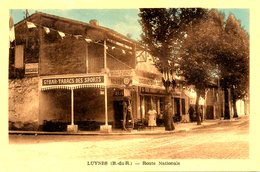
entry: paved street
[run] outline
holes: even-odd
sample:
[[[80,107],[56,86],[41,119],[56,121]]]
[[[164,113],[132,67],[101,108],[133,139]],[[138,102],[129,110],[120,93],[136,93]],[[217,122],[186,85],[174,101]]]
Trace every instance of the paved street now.
[[[8,149],[4,150],[0,156],[4,161],[0,162],[0,171],[60,171],[81,171],[77,169],[83,169],[83,171],[126,171],[127,169],[131,171],[156,171],[155,168],[159,164],[157,171],[182,170],[188,168],[195,169],[192,167],[206,167],[204,166],[189,166],[186,162],[186,166],[182,161],[190,159],[196,160],[201,159],[205,160],[210,159],[214,160],[219,159],[232,160],[230,159],[245,160],[249,158],[249,124],[248,117],[244,117],[240,119],[232,121],[216,121],[210,125],[204,125],[211,122],[204,122],[200,128],[193,128],[188,130],[189,126],[193,126],[197,124],[175,124],[177,130],[184,126],[185,130],[179,130],[172,133],[161,134],[132,134],[126,135],[122,134],[102,136],[103,135],[21,135],[13,134],[9,135],[9,142]],[[226,168],[225,164],[224,166],[219,166],[222,170]],[[216,164],[211,164],[214,168]],[[170,163],[165,165],[164,163]]]
[[[249,157],[248,117],[235,121],[222,121],[213,125],[207,126],[189,131],[178,132],[169,134],[151,135],[120,135],[98,136],[86,136],[72,135],[68,136],[64,135],[21,135],[9,135],[9,146],[15,153],[18,158],[26,155],[27,160],[36,158],[45,158],[52,157],[66,159],[98,159],[96,160],[105,159],[172,159],[245,159]]]

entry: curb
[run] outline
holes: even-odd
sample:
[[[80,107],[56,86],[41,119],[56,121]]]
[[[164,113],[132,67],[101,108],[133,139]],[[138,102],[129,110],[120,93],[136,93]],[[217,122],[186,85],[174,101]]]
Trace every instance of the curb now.
[[[126,132],[112,132],[108,133],[96,131],[85,132],[81,131],[76,133],[68,132],[53,132],[35,131],[9,131],[9,135],[36,135],[34,136],[41,135],[71,135],[80,136],[84,135],[91,136],[106,136],[125,135],[152,135],[171,134],[184,132],[187,132],[198,128],[202,128],[206,126],[201,125],[202,126],[196,126],[192,128],[187,128],[176,130],[176,129],[172,131],[167,131],[163,130],[159,131],[137,131],[137,130]],[[213,124],[215,124],[214,122]],[[209,125],[205,125],[207,126]]]
[[[82,135],[91,136],[106,136],[125,135],[152,135],[171,134],[185,132],[187,132],[193,130],[201,129],[205,128],[209,126],[218,125],[218,124],[232,122],[230,123],[237,122],[241,122],[241,120],[239,120],[243,118],[238,119],[234,120],[222,120],[216,119],[218,120],[210,121],[208,124],[196,125],[192,127],[182,128],[184,129],[179,129],[171,131],[159,130],[161,131],[148,131],[150,130],[144,131],[137,131],[137,130],[126,132],[113,132],[108,133],[97,131],[81,131],[76,133],[68,132],[55,132],[35,131],[15,131],[13,130],[9,131],[9,135],[36,135],[34,136],[41,135],[69,135],[74,136],[72,135],[79,136],[84,136]]]

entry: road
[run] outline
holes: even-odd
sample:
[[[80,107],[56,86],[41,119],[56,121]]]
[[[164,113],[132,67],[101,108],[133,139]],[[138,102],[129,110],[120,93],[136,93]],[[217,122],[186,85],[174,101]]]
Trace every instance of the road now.
[[[38,158],[47,159],[51,157],[57,159],[71,159],[75,160],[86,159],[98,160],[103,159],[107,160],[110,159],[190,159],[245,159],[249,158],[249,138],[248,134],[249,130],[248,118],[242,121],[228,121],[218,124],[194,130],[169,134],[159,135],[132,135],[100,136],[76,136],[46,135],[40,135],[36,136],[32,135],[25,135],[21,136],[17,135],[9,135],[9,146],[17,158],[23,158],[25,154],[27,160],[33,160]]]

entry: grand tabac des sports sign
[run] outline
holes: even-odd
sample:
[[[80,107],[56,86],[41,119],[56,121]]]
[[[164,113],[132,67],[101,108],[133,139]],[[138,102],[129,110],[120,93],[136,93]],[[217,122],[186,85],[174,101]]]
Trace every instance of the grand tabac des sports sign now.
[[[42,80],[42,84],[43,86],[60,85],[64,85],[81,84],[91,84],[104,83],[104,76],[88,76],[84,77],[74,77],[62,78],[58,78],[44,79]]]

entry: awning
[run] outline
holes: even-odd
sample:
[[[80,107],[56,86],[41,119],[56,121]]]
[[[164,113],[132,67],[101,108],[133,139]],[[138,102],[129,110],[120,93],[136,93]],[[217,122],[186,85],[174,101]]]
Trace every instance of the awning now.
[[[49,86],[45,86],[41,88],[41,91],[54,90],[61,89],[65,89],[69,90],[74,89],[89,88],[104,88],[104,85],[98,84],[86,84],[84,85],[59,85]]]
[[[69,75],[61,75],[63,76],[59,76],[43,77],[41,79],[41,90],[44,91],[49,90],[64,89],[71,90],[85,88],[104,88],[105,86],[105,82],[104,75],[73,75],[75,76]]]

